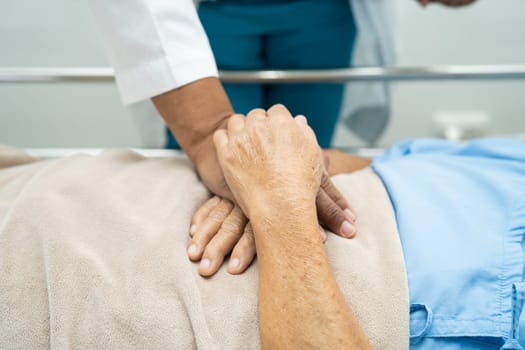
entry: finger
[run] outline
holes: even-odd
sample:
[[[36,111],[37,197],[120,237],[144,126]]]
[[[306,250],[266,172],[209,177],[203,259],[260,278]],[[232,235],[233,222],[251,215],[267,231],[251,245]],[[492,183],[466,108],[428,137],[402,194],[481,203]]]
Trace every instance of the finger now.
[[[292,116],[288,109],[283,105],[281,104],[277,104],[268,109],[267,114],[268,118],[282,117],[291,118],[292,118]]]
[[[346,238],[352,238],[356,233],[355,225],[350,222],[345,213],[330,197],[322,188],[318,194],[316,199],[317,211],[319,219],[325,226],[335,233]]]
[[[293,119],[298,123],[304,125],[308,125],[306,117],[303,115],[298,115]]]
[[[213,196],[213,197],[209,199],[196,211],[192,217],[191,221],[190,230],[190,237],[193,237],[196,231],[198,226],[207,218],[212,210],[216,205],[220,203],[221,198],[217,196]]]
[[[252,227],[249,222],[246,226],[243,234],[239,241],[235,246],[232,252],[229,263],[228,268],[228,272],[231,274],[239,274],[244,272],[250,265],[253,261],[255,257],[256,253],[256,248],[254,236]]]
[[[206,247],[198,270],[201,275],[207,277],[216,273],[222,264],[226,255],[230,253],[243,234],[248,219],[246,218],[239,207],[235,207],[223,223],[217,233],[208,244]]]
[[[187,252],[190,260],[197,261],[201,259],[204,250],[213,237],[217,234],[222,224],[230,214],[233,208],[233,204],[230,200],[222,199],[210,212],[207,218],[199,225],[190,242]]]
[[[231,137],[235,134],[244,129],[245,123],[245,119],[242,115],[236,114],[235,114],[229,119],[227,128],[228,130],[228,135]]]
[[[256,122],[264,120],[267,117],[266,112],[264,109],[257,108],[249,112],[246,117],[246,125],[250,125]]]
[[[355,223],[356,217],[352,208],[348,202],[345,198],[333,183],[327,172],[325,171],[322,178],[321,183],[321,188],[339,208],[341,208],[345,214],[345,216],[351,223]]]

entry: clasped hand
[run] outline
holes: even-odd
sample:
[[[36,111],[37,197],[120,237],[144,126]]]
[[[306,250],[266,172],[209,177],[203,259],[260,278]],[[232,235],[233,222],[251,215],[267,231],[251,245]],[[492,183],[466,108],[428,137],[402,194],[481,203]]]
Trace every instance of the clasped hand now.
[[[328,176],[327,165],[317,141],[304,116],[293,117],[283,105],[277,105],[266,111],[259,109],[253,110],[245,117],[236,114],[230,118],[226,130],[218,130],[214,135],[214,142],[219,163],[225,180],[233,194],[235,202],[215,196],[208,200],[193,216],[190,231],[191,238],[188,249],[188,255],[191,260],[200,262],[199,273],[204,276],[210,276],[217,272],[227,255],[231,253],[228,270],[232,274],[242,273],[252,262],[256,254],[254,232],[248,220],[252,215],[258,215],[264,207],[283,201],[295,201],[299,215],[301,204],[316,203],[319,220],[329,229],[344,237],[350,238],[355,235],[355,218],[348,203],[335,187]],[[320,239],[327,239],[324,230],[320,227]]]

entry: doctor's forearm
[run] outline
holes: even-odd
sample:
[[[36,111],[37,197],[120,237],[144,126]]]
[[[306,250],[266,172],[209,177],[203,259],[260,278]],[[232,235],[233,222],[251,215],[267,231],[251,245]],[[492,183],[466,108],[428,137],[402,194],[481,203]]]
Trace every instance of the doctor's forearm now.
[[[228,98],[219,80],[214,77],[208,77],[191,83],[152,98],[153,102],[177,140],[181,147],[192,161],[196,165],[209,158],[209,153],[214,152],[212,140],[213,133],[218,129],[226,126],[226,120],[234,113]]]

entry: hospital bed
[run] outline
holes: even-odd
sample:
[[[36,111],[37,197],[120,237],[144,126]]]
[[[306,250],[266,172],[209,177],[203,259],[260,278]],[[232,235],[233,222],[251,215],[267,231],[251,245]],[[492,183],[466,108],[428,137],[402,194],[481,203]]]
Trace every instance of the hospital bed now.
[[[323,71],[264,71],[242,72],[221,72],[220,76],[223,81],[239,83],[264,82],[264,83],[329,82],[333,83],[371,81],[427,81],[450,80],[456,81],[518,79],[525,79],[525,65],[516,65],[514,66],[466,66],[462,67],[452,66],[424,67],[379,67],[343,69]],[[0,69],[0,83],[5,82],[13,83],[38,82],[112,82],[114,78],[112,70],[104,68],[65,68],[19,69],[14,68]],[[47,158],[61,158],[78,153],[97,154],[102,150],[94,148],[86,149],[49,149],[42,148],[25,150],[32,155]],[[151,149],[133,149],[147,158],[180,158],[185,156],[180,151]],[[364,156],[373,156],[382,151],[376,148],[350,148],[345,151]]]
[[[228,83],[317,83],[322,82],[335,83],[373,81],[425,81],[448,80],[488,80],[525,79],[525,65],[471,65],[467,66],[380,67],[365,67],[338,69],[314,70],[265,70],[243,71],[220,71],[219,76],[222,81]],[[47,82],[113,82],[114,74],[111,68],[0,68],[0,83]]]

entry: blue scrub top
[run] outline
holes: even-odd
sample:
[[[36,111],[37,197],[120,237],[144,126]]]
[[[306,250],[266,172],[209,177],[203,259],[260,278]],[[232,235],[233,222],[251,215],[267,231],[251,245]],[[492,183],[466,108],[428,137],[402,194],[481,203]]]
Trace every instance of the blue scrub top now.
[[[396,145],[374,160],[372,166],[382,179],[387,189],[394,207],[406,264],[411,306],[410,324],[411,348],[416,349],[519,349],[519,318],[523,301],[523,265],[522,239],[525,233],[525,143],[509,140],[487,139],[457,146],[440,140],[426,140],[410,141]]]

